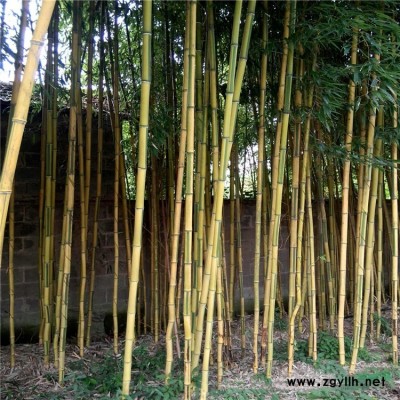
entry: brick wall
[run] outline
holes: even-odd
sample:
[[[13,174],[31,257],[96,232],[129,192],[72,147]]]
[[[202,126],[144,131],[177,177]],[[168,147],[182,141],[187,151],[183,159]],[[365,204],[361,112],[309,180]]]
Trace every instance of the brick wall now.
[[[30,118],[23,140],[15,178],[15,322],[17,327],[32,325],[37,327],[40,316],[38,297],[39,292],[38,267],[39,223],[38,219],[40,178],[40,115]],[[109,124],[106,124],[103,167],[103,194],[99,214],[99,235],[95,266],[96,270],[96,288],[94,296],[94,329],[103,332],[103,321],[106,314],[112,311],[113,279],[113,194],[114,161],[112,133]],[[246,307],[250,312],[253,306],[254,233],[255,227],[255,200],[244,200],[241,206],[241,214],[244,294]],[[62,222],[62,212],[67,158],[68,110],[60,114],[58,125],[57,190],[57,201],[55,231],[56,266],[58,264]],[[80,230],[79,183],[77,174],[76,181],[76,195],[73,250],[69,303],[70,307],[69,316],[76,319],[78,308],[78,291],[80,268]],[[4,246],[2,265],[0,273],[1,324],[2,330],[6,332],[9,322],[8,243],[6,238]],[[283,296],[287,296],[289,259],[288,220],[282,218],[279,259],[280,274],[284,292]],[[127,268],[125,256],[123,227],[121,223],[120,228],[120,261],[119,308],[122,313],[126,309],[127,299]],[[93,133],[92,182],[89,224],[89,246],[92,241],[92,236],[97,148],[97,132]],[[145,224],[143,243],[145,270],[150,271],[149,224],[148,205],[146,202]],[[226,261],[229,270],[229,202],[226,202],[224,215]],[[7,128],[7,108],[3,104],[1,118],[1,153],[3,155]],[[389,241],[385,241],[385,265],[390,265]],[[389,268],[385,268],[385,282],[389,281]],[[236,290],[235,304],[238,310],[238,290]],[[260,274],[263,270],[263,257],[261,257]],[[160,254],[160,264],[164,263],[164,256]],[[264,293],[261,281],[260,286],[260,294]],[[134,207],[133,201],[130,206],[132,211]],[[165,265],[159,265],[162,270]],[[336,209],[340,212],[339,204]]]

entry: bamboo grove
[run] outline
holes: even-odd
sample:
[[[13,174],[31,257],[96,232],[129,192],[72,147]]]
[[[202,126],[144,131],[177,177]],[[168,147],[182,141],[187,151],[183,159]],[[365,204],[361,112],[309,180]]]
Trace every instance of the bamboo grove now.
[[[39,297],[41,321],[39,334],[45,364],[58,366],[60,383],[64,381],[73,224],[79,225],[80,281],[77,343],[81,358],[90,342],[96,285],[95,256],[98,245],[98,216],[102,195],[102,157],[105,152],[114,152],[113,301],[114,353],[124,352],[122,395],[128,395],[136,383],[131,375],[132,353],[137,337],[150,332],[156,342],[165,337],[165,382],[168,386],[176,364],[183,366],[185,400],[193,396],[194,377],[201,376],[201,398],[207,398],[210,364],[215,358],[219,385],[231,358],[241,358],[232,348],[232,321],[239,319],[241,354],[252,353],[254,374],[262,370],[271,379],[274,363],[274,325],[277,312],[288,320],[288,376],[296,361],[295,336],[305,328],[309,336],[309,356],[317,360],[318,333],[327,329],[338,337],[340,365],[349,364],[349,374],[356,372],[358,351],[365,346],[367,338],[380,340],[382,306],[391,307],[393,364],[398,364],[398,251],[399,247],[398,178],[398,101],[400,86],[399,11],[397,2],[315,2],[254,0],[229,2],[197,1],[177,2],[161,1],[43,1],[21,82],[21,67],[16,68],[9,131],[0,184],[1,215],[0,244],[2,248],[8,215],[11,353],[14,349],[13,316],[13,180],[41,49],[47,31],[42,104],[41,181],[39,197],[40,236],[38,254]],[[56,203],[57,115],[61,102],[68,102],[69,116],[67,169],[63,205]],[[242,253],[241,202],[247,195],[255,198],[254,257],[245,260]],[[121,255],[126,255],[129,299],[121,299],[118,294]],[[281,224],[288,223],[289,266],[280,263]],[[352,360],[345,360],[344,319],[352,318]],[[28,3],[23,1],[16,65],[20,67]],[[126,340],[119,342],[119,304],[127,300]],[[70,42],[69,65],[59,65],[60,36]],[[143,249],[143,220],[149,214],[151,243],[149,255]],[[55,209],[62,207],[62,244],[55,243]],[[253,276],[253,299],[244,297],[243,277],[246,268]],[[103,148],[105,118],[111,122],[114,149]],[[245,325],[245,300],[251,300],[255,326]],[[69,82],[61,84],[60,76],[68,69]],[[283,270],[288,271],[288,283],[281,280]],[[150,259],[150,270],[145,270],[144,258]],[[91,144],[97,134],[97,150]],[[73,216],[79,206],[79,221]]]

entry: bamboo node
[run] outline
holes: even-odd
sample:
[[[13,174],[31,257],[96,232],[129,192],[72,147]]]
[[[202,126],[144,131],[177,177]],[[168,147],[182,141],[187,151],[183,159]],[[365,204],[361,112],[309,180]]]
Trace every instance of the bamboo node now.
[[[25,125],[27,121],[23,119],[13,118],[12,121],[13,123],[17,123],[20,124]]]
[[[44,41],[43,41],[32,39],[31,42],[31,46],[34,46],[35,45],[40,47],[44,45]]]

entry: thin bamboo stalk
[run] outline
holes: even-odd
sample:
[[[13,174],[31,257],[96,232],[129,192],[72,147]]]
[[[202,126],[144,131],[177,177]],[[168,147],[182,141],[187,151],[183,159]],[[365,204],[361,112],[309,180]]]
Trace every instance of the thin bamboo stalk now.
[[[98,99],[99,103],[97,132],[98,134],[96,188],[96,196],[94,212],[93,238],[92,243],[91,259],[89,273],[88,313],[87,318],[86,347],[90,345],[91,335],[91,330],[93,315],[93,301],[95,285],[95,270],[96,252],[98,241],[99,212],[102,190],[103,139],[104,133],[104,115],[103,111],[104,93],[104,85],[103,83],[104,75],[103,71],[105,62],[104,57],[104,14],[105,12],[104,1],[101,5],[101,14],[99,23],[100,27],[99,39],[100,59],[98,85]],[[91,13],[94,12],[93,7],[91,2]]]
[[[187,8],[186,13],[185,45],[184,54],[184,69],[182,97],[181,129],[178,162],[178,167],[176,184],[175,203],[174,216],[171,239],[171,245],[172,253],[171,255],[170,276],[168,298],[168,321],[166,333],[166,358],[165,375],[167,384],[171,373],[173,360],[173,347],[172,338],[173,328],[179,314],[177,311],[180,302],[175,299],[176,293],[178,265],[179,240],[181,224],[182,200],[182,195],[183,179],[185,160],[185,155],[187,132],[187,114],[185,111],[187,107],[189,76],[188,69],[189,45],[189,8]],[[178,284],[178,293],[180,287]]]
[[[393,239],[392,258],[391,283],[392,295],[392,360],[394,365],[398,365],[398,298],[399,294],[398,275],[398,223],[399,219],[398,206],[398,180],[397,163],[394,161],[398,159],[398,146],[396,142],[392,142],[391,156],[394,163],[392,171],[392,235]],[[398,108],[396,103],[393,114],[393,126],[396,130],[398,126]]]
[[[259,289],[260,279],[260,274],[261,242],[262,212],[263,179],[265,143],[265,103],[267,75],[267,58],[266,49],[268,34],[268,24],[266,10],[264,10],[262,29],[262,52],[260,70],[260,85],[259,108],[258,143],[257,185],[256,206],[255,246],[254,269],[253,281],[254,291],[254,321],[253,344],[253,370],[255,374],[258,370],[258,341],[259,331],[260,309]],[[268,4],[265,0],[264,5]]]
[[[85,316],[85,303],[87,272],[87,231],[85,185],[85,160],[84,156],[85,152],[84,145],[83,126],[81,88],[81,40],[82,30],[81,26],[82,20],[83,6],[79,8],[78,34],[78,53],[77,58],[78,62],[77,67],[75,91],[77,112],[77,142],[78,146],[79,180],[80,212],[80,272],[79,295],[79,307],[78,324],[77,343],[79,347],[80,356],[83,357],[84,351]]]

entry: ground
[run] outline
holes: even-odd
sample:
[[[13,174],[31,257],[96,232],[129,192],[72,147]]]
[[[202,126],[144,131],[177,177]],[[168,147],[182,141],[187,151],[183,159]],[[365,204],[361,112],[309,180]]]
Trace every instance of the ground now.
[[[303,334],[296,334],[296,349],[294,370],[291,379],[315,379],[304,386],[290,386],[287,379],[287,326],[285,320],[277,319],[274,341],[275,348],[272,381],[266,380],[263,367],[257,374],[253,374],[251,349],[253,320],[252,316],[246,316],[246,351],[242,358],[241,353],[239,335],[240,325],[237,321],[233,323],[232,360],[224,370],[223,382],[218,389],[216,381],[216,362],[210,367],[209,399],[263,399],[282,400],[305,399],[359,399],[400,400],[400,369],[392,365],[390,358],[391,341],[387,325],[383,328],[381,339],[377,341],[367,340],[366,349],[361,351],[352,386],[347,373],[348,365],[342,368],[337,361],[337,341],[334,334],[319,332],[318,360],[315,364],[307,355],[307,321],[305,321]],[[9,346],[0,348],[0,399],[19,399],[23,400],[40,399],[97,399],[118,398],[122,377],[122,354],[114,355],[112,351],[112,340],[107,337],[98,340],[85,350],[84,358],[79,358],[77,346],[68,343],[65,384],[62,388],[57,382],[58,374],[54,367],[46,368],[42,361],[42,347],[37,344],[21,344],[16,346],[16,367],[11,370],[9,366]],[[133,356],[132,373],[132,399],[179,399],[183,390],[182,371],[182,360],[175,359],[172,379],[169,386],[163,386],[163,370],[165,363],[165,344],[163,336],[156,344],[150,335],[143,335],[137,341]],[[198,398],[199,377],[194,383],[194,398]],[[346,323],[346,330],[351,330],[351,318]],[[347,350],[350,351],[351,342],[347,340]],[[123,338],[121,338],[121,350],[123,347]]]

